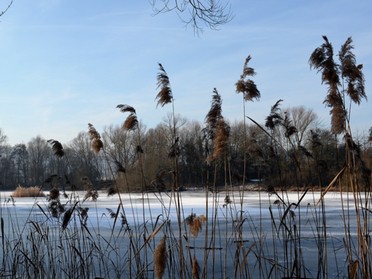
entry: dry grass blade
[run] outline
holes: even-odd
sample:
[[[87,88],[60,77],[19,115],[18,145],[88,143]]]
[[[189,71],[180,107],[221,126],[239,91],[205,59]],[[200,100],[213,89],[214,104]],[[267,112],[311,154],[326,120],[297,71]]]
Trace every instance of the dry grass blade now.
[[[157,76],[157,85],[160,90],[155,98],[159,100],[158,101],[157,105],[159,105],[163,106],[168,103],[171,103],[173,99],[172,92],[170,85],[169,77],[168,77],[167,73],[162,65],[162,64],[159,63],[159,70],[160,70]]]
[[[154,268],[156,276],[157,279],[161,279],[163,276],[166,266],[167,256],[166,241],[166,236],[164,236],[156,247],[154,253]]]
[[[62,222],[62,230],[64,230],[68,227],[67,226],[71,219],[71,217],[78,203],[79,202],[76,202],[73,207],[68,209],[64,214]]]
[[[53,151],[56,156],[61,158],[62,157],[64,156],[65,152],[64,152],[62,144],[60,142],[56,140],[51,139],[47,141],[47,142],[51,144],[52,148]]]
[[[267,132],[260,124],[253,119],[247,116],[246,117],[250,120],[261,130],[271,139],[279,146],[284,149],[284,148],[280,142],[274,137]]]
[[[195,255],[194,256],[192,262],[192,273],[193,279],[198,279],[200,278],[199,273],[200,275],[200,267]]]
[[[337,174],[329,184],[327,187],[322,193],[317,203],[317,205],[318,205],[327,193],[332,187],[334,184],[340,177],[343,173],[345,171],[346,167],[344,166]]]

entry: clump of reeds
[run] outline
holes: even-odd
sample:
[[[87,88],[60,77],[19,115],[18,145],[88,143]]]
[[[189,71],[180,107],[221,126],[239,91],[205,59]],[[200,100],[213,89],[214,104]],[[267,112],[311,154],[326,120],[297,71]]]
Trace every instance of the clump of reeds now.
[[[164,236],[160,241],[156,247],[154,253],[154,268],[155,274],[157,279],[161,279],[162,278],[165,271],[167,259],[168,255],[166,247],[166,236]]]
[[[13,197],[44,197],[45,195],[39,186],[26,187],[18,186],[17,186],[15,190],[12,194]]]

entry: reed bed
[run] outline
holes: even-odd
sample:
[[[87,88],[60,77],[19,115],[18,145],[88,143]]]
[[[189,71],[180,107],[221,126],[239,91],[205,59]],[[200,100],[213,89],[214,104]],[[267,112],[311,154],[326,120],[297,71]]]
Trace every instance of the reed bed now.
[[[122,193],[119,183],[132,190],[125,166],[116,158],[110,157],[100,134],[92,124],[88,124],[91,146],[97,157],[105,162],[110,171],[101,177],[112,176],[112,183],[106,193],[100,192],[88,177],[82,177],[85,193],[73,191],[66,192],[57,180],[49,179],[49,194],[44,198],[36,198],[24,217],[19,217],[23,209],[18,209],[17,200],[24,189],[17,189],[11,198],[1,199],[0,216],[1,225],[0,278],[233,278],[371,278],[370,230],[371,196],[370,189],[361,187],[357,167],[360,157],[352,137],[349,123],[350,115],[344,102],[346,95],[358,104],[365,95],[363,88],[363,77],[352,53],[351,40],[347,40],[340,53],[342,69],[333,60],[333,49],[325,36],[324,44],[315,50],[310,59],[310,65],[322,72],[322,81],[330,87],[325,102],[331,107],[334,134],[342,135],[346,143],[346,163],[328,186],[315,189],[298,184],[290,189],[283,187],[262,186],[259,192],[249,192],[246,177],[247,162],[245,157],[241,185],[237,186],[231,184],[231,161],[228,155],[230,128],[222,113],[222,99],[217,89],[213,90],[211,107],[206,116],[205,139],[211,148],[205,156],[208,173],[205,185],[197,193],[203,200],[202,206],[186,204],[191,191],[183,192],[179,180],[179,163],[181,150],[170,79],[163,65],[159,64],[157,106],[173,105],[169,125],[170,132],[168,157],[172,167],[159,173],[149,189],[143,163],[143,142],[135,109],[128,105],[117,105],[121,112],[129,114],[121,127],[126,133],[133,133],[138,179],[135,186],[140,193]],[[272,161],[281,180],[286,172],[277,159],[281,150],[304,150],[296,147],[292,137],[296,129],[290,119],[279,115],[280,100],[273,105],[264,127],[246,115],[244,103],[243,118],[251,121],[269,138]],[[244,64],[243,73],[236,84],[236,91],[243,94],[243,102],[259,99],[260,93],[251,78],[256,72],[247,64],[252,60],[249,55]],[[333,212],[328,212],[327,196],[338,190],[341,208],[337,221]],[[68,154],[57,140],[50,140],[51,147],[59,159],[68,161]],[[293,174],[299,182],[303,174],[297,160],[300,153],[293,152],[289,156],[295,166]],[[108,207],[102,210],[100,195],[114,197]],[[339,72],[347,85],[348,91],[340,88]],[[216,175],[224,176],[225,186],[217,185]],[[284,141],[279,139],[279,126],[284,132]],[[254,194],[255,200],[249,199]],[[244,138],[246,133],[244,121]]]

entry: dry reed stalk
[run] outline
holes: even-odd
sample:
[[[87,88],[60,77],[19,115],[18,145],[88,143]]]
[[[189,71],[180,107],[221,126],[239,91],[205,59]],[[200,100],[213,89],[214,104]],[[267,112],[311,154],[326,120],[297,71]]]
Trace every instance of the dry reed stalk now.
[[[164,236],[156,247],[154,253],[154,268],[156,276],[157,279],[161,279],[162,278],[165,271],[168,254],[167,255],[166,244],[166,236]]]
[[[360,261],[357,260],[353,261],[350,265],[349,263],[348,270],[348,278],[350,279],[354,279],[358,278],[358,272],[359,262]]]
[[[192,262],[192,273],[193,279],[198,279],[200,278],[199,273],[200,275],[200,267],[195,255],[194,256]]]

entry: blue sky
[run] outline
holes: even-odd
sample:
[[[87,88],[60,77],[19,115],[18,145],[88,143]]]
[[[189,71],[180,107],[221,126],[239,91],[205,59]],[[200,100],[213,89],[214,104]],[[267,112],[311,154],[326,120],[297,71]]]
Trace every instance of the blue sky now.
[[[242,96],[235,93],[235,84],[241,73],[245,59],[249,53],[252,57],[250,64],[258,74],[253,78],[262,96],[260,102],[246,102],[247,115],[262,123],[277,99],[283,99],[282,108],[302,105],[315,111],[326,128],[330,122],[329,109],[322,104],[328,88],[321,85],[320,75],[309,67],[308,60],[312,51],[323,43],[322,35],[326,35],[332,43],[336,53],[348,37],[352,36],[358,63],[364,64],[367,97],[371,91],[372,67],[372,1],[366,0],[352,1],[335,0],[321,1],[270,1],[230,0],[233,20],[216,31],[206,29],[198,37],[191,27],[186,27],[174,13],[154,16],[148,0],[129,1],[67,0],[15,0],[12,6],[0,19],[0,127],[8,139],[8,144],[26,143],[37,135],[67,143],[81,131],[87,131],[87,124],[92,123],[100,133],[108,125],[120,125],[126,117],[115,106],[119,104],[128,104],[136,109],[138,118],[149,128],[154,127],[171,111],[171,106],[156,107],[156,75],[158,71],[158,62],[162,63],[169,75],[175,100],[175,112],[190,120],[203,121],[209,109],[213,88],[217,88],[223,99],[223,115],[232,122],[242,119]],[[362,105],[353,108],[352,125],[357,133],[367,132],[372,125],[371,103],[363,101]],[[5,10],[7,1],[1,1],[0,10]]]

